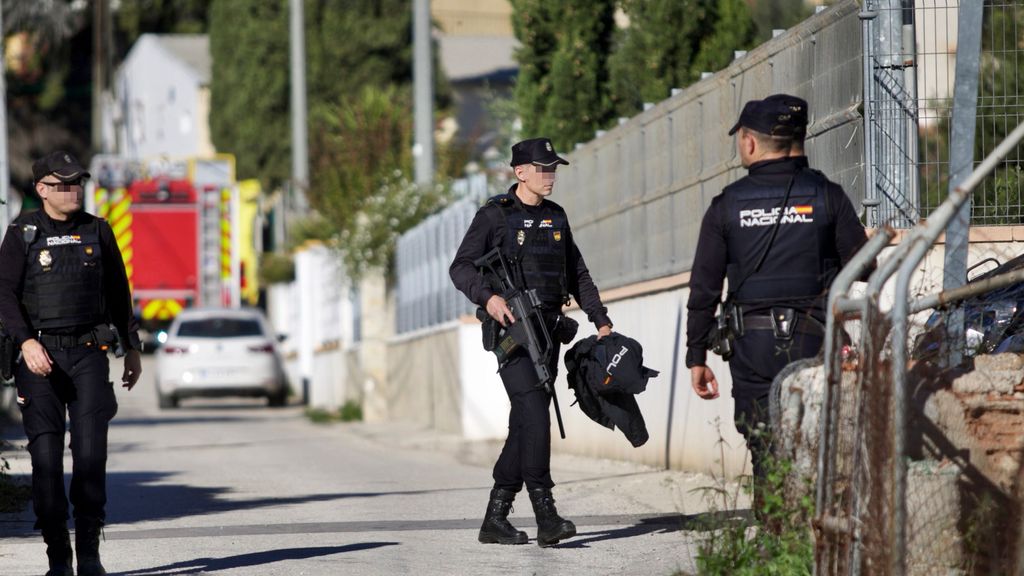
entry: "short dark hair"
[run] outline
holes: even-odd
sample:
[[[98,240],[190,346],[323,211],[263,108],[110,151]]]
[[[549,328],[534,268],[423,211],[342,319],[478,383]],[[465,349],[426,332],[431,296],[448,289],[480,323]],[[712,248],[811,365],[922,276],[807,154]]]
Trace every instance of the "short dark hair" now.
[[[803,138],[787,135],[771,135],[759,132],[750,128],[742,127],[745,131],[754,137],[760,147],[772,153],[782,152],[790,150],[794,143],[803,144]]]

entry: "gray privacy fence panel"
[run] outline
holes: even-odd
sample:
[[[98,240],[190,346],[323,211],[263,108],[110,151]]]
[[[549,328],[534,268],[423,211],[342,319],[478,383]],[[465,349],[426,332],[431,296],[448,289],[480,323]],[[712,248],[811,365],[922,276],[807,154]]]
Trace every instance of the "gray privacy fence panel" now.
[[[599,287],[607,289],[688,271],[692,264],[701,219],[712,198],[745,173],[736,154],[734,138],[727,135],[745,101],[782,91],[805,98],[810,104],[807,151],[813,165],[844,186],[859,209],[862,194],[862,120],[858,111],[862,89],[862,33],[857,0],[844,0],[734,61],[730,66],[583,144],[567,155],[570,165],[559,170],[553,200],[566,207],[576,240]],[[474,309],[449,283],[446,270],[474,213],[490,192],[479,178],[473,184],[463,183],[465,198],[402,236],[399,242],[397,258],[397,330],[402,333],[444,322]]]
[[[448,269],[462,238],[478,208],[493,191],[482,174],[456,182],[453,186],[456,197],[461,198],[441,213],[432,216],[399,238],[396,253],[396,330],[402,333],[439,324],[473,311],[473,305],[460,293],[453,288],[448,276]]]
[[[576,239],[600,288],[611,288],[690,270],[702,213],[724,186],[742,176],[733,138],[726,135],[746,101],[782,91],[808,99],[812,113],[807,148],[813,165],[844,186],[859,206],[862,163],[862,122],[857,110],[862,92],[861,29],[856,1],[846,1],[812,18],[733,62],[728,68],[692,86],[581,147],[570,155],[571,169],[560,171],[554,199],[567,207]]]

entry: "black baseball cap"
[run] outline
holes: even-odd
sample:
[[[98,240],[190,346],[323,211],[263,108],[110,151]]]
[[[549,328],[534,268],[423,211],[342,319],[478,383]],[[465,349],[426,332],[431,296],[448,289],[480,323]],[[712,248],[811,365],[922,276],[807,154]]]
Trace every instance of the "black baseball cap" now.
[[[551,166],[557,164],[569,165],[569,162],[557,155],[549,138],[535,138],[518,142],[512,146],[512,156],[511,165],[513,167],[525,164],[533,164],[543,166]]]
[[[808,106],[806,101],[798,97],[785,94],[774,94],[762,100],[753,100],[746,103],[737,122],[729,131],[730,136],[736,133],[742,126],[767,135],[797,137],[805,135],[808,121]]]
[[[34,161],[32,168],[34,180],[38,182],[44,177],[51,174],[63,182],[73,181],[83,177],[89,178],[90,174],[78,161],[73,155],[64,151],[56,151]]]

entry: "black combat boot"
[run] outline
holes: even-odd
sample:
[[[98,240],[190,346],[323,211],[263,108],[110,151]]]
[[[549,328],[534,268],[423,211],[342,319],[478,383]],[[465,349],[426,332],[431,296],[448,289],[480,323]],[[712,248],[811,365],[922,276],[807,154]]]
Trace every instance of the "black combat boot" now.
[[[576,527],[572,522],[559,516],[555,507],[553,497],[549,489],[529,489],[530,498],[532,502],[538,527],[537,544],[543,548],[557,543],[561,540],[569,538],[576,535]]]
[[[49,569],[45,576],[74,576],[72,561],[72,550],[69,533],[67,526],[42,528],[42,534],[47,547],[46,553],[49,561]]]
[[[98,521],[76,519],[75,537],[79,576],[105,576],[108,575],[100,561],[99,544],[101,536],[102,523]]]
[[[528,542],[528,537],[526,533],[513,527],[507,518],[511,510],[516,493],[511,491],[492,488],[484,520],[479,533],[478,540],[482,543],[493,543],[513,545],[518,544],[524,544]]]

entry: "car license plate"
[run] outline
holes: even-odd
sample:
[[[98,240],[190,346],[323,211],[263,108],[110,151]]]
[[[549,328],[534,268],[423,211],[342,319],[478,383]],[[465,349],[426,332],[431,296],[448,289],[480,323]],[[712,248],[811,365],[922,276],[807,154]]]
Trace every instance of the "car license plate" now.
[[[209,380],[210,379],[218,379],[229,378],[235,374],[235,370],[228,368],[215,368],[213,369],[202,369],[198,371],[200,378]]]

